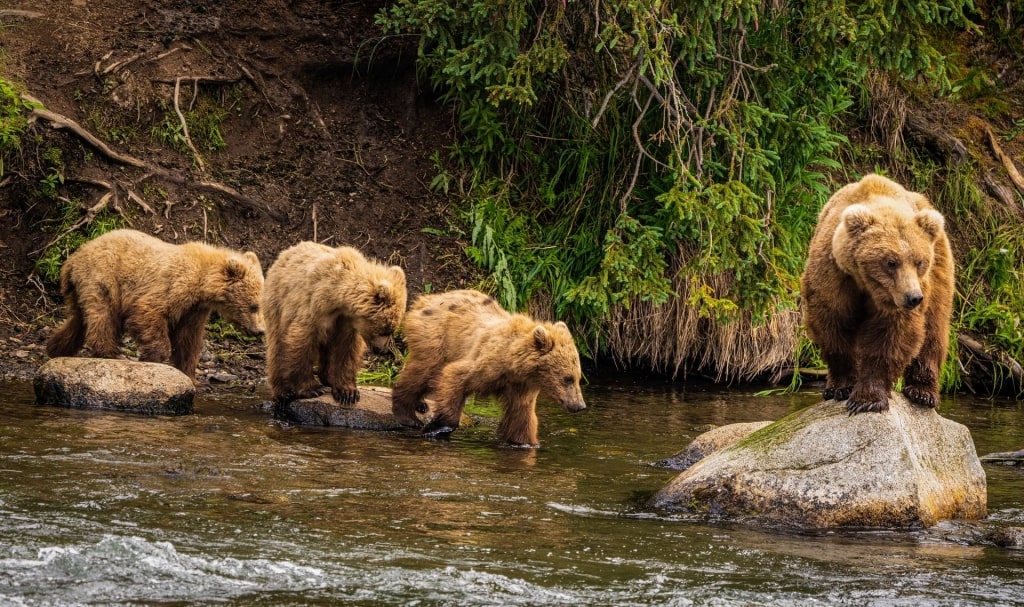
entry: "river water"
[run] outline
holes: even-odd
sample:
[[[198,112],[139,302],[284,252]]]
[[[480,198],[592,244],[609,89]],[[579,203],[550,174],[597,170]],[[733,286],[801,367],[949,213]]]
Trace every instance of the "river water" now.
[[[270,420],[252,394],[199,395],[194,416],[150,417],[36,406],[29,383],[0,383],[0,605],[828,605],[1024,605],[1024,551],[993,547],[980,540],[984,526],[1024,526],[1024,469],[987,464],[990,517],[982,524],[948,523],[917,532],[849,532],[801,535],[659,516],[643,510],[641,503],[675,474],[650,465],[686,446],[704,425],[775,419],[819,401],[815,392],[760,397],[748,392],[612,378],[584,386],[589,409],[572,417],[548,402],[539,404],[542,448],[533,451],[498,446],[492,422],[458,430],[449,442],[424,440],[415,434],[287,427]],[[1020,401],[946,397],[939,412],[970,428],[979,454],[1024,448],[1024,407]]]

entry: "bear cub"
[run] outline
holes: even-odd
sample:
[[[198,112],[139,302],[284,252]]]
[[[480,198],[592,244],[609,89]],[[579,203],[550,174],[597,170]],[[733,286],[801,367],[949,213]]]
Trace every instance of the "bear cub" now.
[[[942,217],[922,194],[911,192],[887,178],[872,174],[837,191],[823,208],[810,243],[807,264],[801,279],[801,304],[804,322],[811,340],[818,346],[829,371],[823,397],[844,401],[850,414],[887,411],[890,390],[901,375],[904,379],[903,393],[911,403],[924,407],[935,407],[939,401],[939,372],[947,354],[949,329],[954,289],[954,262]]]
[[[47,353],[52,357],[73,356],[85,346],[98,358],[114,358],[119,355],[122,337],[125,332],[137,342],[141,361],[169,363],[195,381],[195,370],[201,353],[205,328],[211,312],[215,310],[230,322],[248,334],[257,335],[264,331],[259,305],[264,279],[259,260],[253,252],[241,253],[230,249],[194,242],[176,245],[134,230],[120,229],[106,233],[83,245],[66,260],[61,269],[61,292],[65,302],[67,319],[47,341]]]
[[[586,407],[580,387],[581,367],[578,352],[568,328],[564,323],[538,322],[523,314],[510,314],[484,293],[471,290],[458,290],[445,293],[423,295],[417,298],[406,320],[404,335],[408,348],[408,358],[394,385],[392,410],[399,422],[416,428],[422,425],[416,414],[427,412],[424,396],[431,395],[435,403],[432,417],[423,431],[428,436],[448,435],[458,427],[466,399],[470,394],[498,396],[503,409],[497,432],[500,440],[519,446],[538,446],[538,422],[535,410],[538,395],[543,392],[572,414]]]
[[[403,320],[407,302],[406,278],[403,270],[396,266],[388,266],[366,258],[357,249],[342,246],[337,248],[306,241],[284,250],[268,270],[262,303],[266,325],[267,379],[274,400],[280,402],[316,397],[330,391],[337,402],[350,405],[360,400],[356,379],[368,341],[379,352],[391,343],[391,336]]]

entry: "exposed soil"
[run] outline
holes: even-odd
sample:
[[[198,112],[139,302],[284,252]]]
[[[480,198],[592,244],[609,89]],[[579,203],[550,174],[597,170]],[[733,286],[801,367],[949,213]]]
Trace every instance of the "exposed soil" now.
[[[0,377],[28,378],[45,358],[43,342],[63,316],[57,286],[40,280],[33,267],[48,243],[56,236],[62,207],[69,201],[87,210],[111,190],[98,182],[117,183],[107,204],[126,218],[129,226],[176,243],[195,239],[256,252],[266,270],[281,250],[301,240],[356,246],[368,255],[402,265],[408,274],[410,294],[467,285],[477,274],[466,262],[457,236],[449,236],[450,219],[445,199],[427,188],[436,171],[429,155],[451,139],[451,116],[417,83],[414,38],[383,36],[373,17],[385,2],[322,2],[307,0],[141,2],[118,0],[73,0],[57,3],[13,0],[0,11],[6,78],[20,83],[50,111],[72,119],[116,151],[160,168],[166,176],[114,160],[69,130],[53,130],[49,121],[39,119],[22,141],[22,159],[6,166],[0,197]],[[217,152],[203,148],[201,133],[192,138],[204,164],[200,167],[184,144],[175,151],[152,134],[176,125],[175,87],[181,112],[207,104],[227,110],[219,129],[227,146]],[[210,335],[204,363],[209,378],[260,384],[263,372],[262,345]],[[64,181],[56,199],[39,194],[38,178],[46,173],[46,150],[60,148]],[[227,196],[195,184],[210,181],[236,190],[239,196]]]

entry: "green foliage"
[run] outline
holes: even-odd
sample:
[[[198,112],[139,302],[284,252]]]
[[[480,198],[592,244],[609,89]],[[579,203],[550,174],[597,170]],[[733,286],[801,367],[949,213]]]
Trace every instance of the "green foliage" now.
[[[82,205],[76,200],[66,200],[61,209],[61,217],[54,231],[59,237],[44,250],[35,264],[35,270],[45,280],[52,283],[59,283],[61,266],[68,256],[84,243],[108,232],[125,226],[124,218],[119,214],[104,210],[99,213],[81,229],[71,229],[83,219],[84,211]]]
[[[221,131],[221,125],[228,114],[227,110],[205,95],[200,95],[193,109],[182,112],[191,140],[199,151],[214,152],[225,148],[226,144]],[[190,153],[181,120],[172,107],[164,112],[162,120],[152,127],[150,133],[154,141],[185,154]]]
[[[0,178],[2,178],[9,158],[21,152],[21,137],[27,125],[27,113],[38,106],[22,98],[20,86],[6,79],[0,77]]]
[[[724,322],[746,313],[759,320],[793,304],[808,240],[821,205],[834,188],[825,175],[840,170],[837,153],[847,141],[840,129],[870,67],[910,78],[926,77],[946,90],[951,87],[944,60],[932,41],[966,25],[970,0],[806,2],[645,2],[614,0],[555,3],[526,0],[398,0],[377,16],[386,31],[420,35],[419,69],[457,114],[462,135],[433,185],[462,197],[472,234],[471,258],[490,271],[501,302],[518,309],[537,296],[551,302],[557,314],[592,328],[598,341],[612,311],[639,302],[663,305],[676,299],[675,285],[688,285],[687,302],[706,316]]]

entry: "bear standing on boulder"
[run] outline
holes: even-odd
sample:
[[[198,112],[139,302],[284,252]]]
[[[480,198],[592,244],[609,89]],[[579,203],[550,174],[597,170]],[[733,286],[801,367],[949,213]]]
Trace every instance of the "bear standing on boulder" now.
[[[267,327],[267,380],[274,399],[279,402],[316,397],[330,390],[335,400],[344,405],[359,401],[356,379],[368,341],[377,349],[382,348],[402,322],[407,302],[406,280],[403,270],[396,266],[387,266],[367,259],[356,249],[349,247],[334,248],[313,242],[302,242],[282,252],[268,271],[262,303]]]
[[[473,394],[498,396],[504,410],[498,428],[498,438],[509,443],[527,446],[538,446],[538,423],[535,410],[537,396],[542,391],[569,412],[578,412],[586,407],[580,388],[581,368],[580,359],[571,334],[564,323],[538,322],[525,315],[508,313],[489,296],[474,290],[459,290],[446,293],[419,296],[407,318],[404,334],[408,347],[408,359],[396,382],[392,393],[394,414],[400,423],[415,427],[422,425],[415,413],[427,411],[422,399],[429,393],[436,402],[432,418],[423,431],[428,435],[446,435],[458,427],[467,396]]]
[[[68,317],[47,342],[47,352],[51,357],[72,356],[86,345],[97,358],[114,358],[119,355],[122,336],[126,331],[137,343],[140,361],[169,363],[194,380],[206,324],[212,311],[216,310],[235,326],[250,334],[262,334],[263,324],[259,303],[264,280],[259,260],[253,252],[242,253],[197,242],[174,245],[135,230],[122,229],[109,232],[83,245],[64,262],[61,271],[61,289]]]
[[[887,411],[889,392],[902,373],[904,380],[903,393],[911,403],[924,407],[935,407],[939,401],[939,372],[948,350],[948,336],[954,288],[954,262],[941,214],[920,194],[907,191],[897,183],[877,175],[868,175],[859,182],[847,185],[836,192],[822,210],[811,242],[806,269],[801,278],[801,300],[804,322],[812,341],[818,345],[829,372],[823,397],[845,401],[850,414]]]

